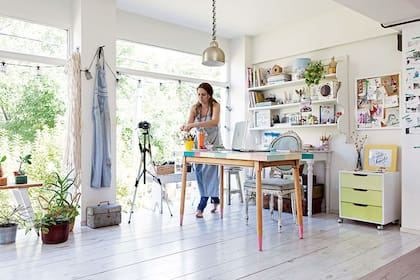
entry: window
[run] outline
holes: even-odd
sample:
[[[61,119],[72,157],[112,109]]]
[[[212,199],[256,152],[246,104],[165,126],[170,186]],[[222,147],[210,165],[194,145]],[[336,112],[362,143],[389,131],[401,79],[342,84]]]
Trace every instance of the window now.
[[[195,55],[123,41],[117,41],[117,67],[121,72],[121,78],[118,84],[117,95],[117,191],[119,203],[128,205],[132,199],[133,186],[138,175],[141,155],[139,144],[147,146],[148,140],[144,138],[143,130],[137,128],[140,121],[147,121],[151,124],[149,132],[151,148],[151,158],[149,153],[146,154],[146,163],[151,163],[152,159],[157,164],[175,160],[176,155],[181,153],[184,148],[180,132],[181,125],[186,122],[191,107],[197,100],[196,88],[201,80],[224,81],[224,68],[210,68],[201,65],[201,56]],[[222,97],[225,92],[224,88],[215,85],[210,81],[213,86],[215,99],[222,105],[221,119],[223,119],[223,102]],[[137,197],[144,198],[151,196],[151,186],[144,187],[140,180]],[[150,203],[150,199],[139,199],[137,204],[147,207],[146,203]],[[183,77],[194,78],[196,83],[183,79]],[[151,166],[146,166],[147,171],[153,171]],[[129,74],[125,73],[123,69],[129,69]],[[219,125],[223,127],[222,120]]]
[[[3,17],[0,17],[0,50],[19,53],[56,58],[66,59],[68,51],[68,32],[65,30],[31,23],[15,19]]]
[[[0,155],[7,155],[7,160],[2,164],[7,177],[18,168],[17,158],[30,153],[33,159],[32,164],[27,166],[26,172],[31,180],[44,180],[50,172],[60,170],[64,151],[63,140],[65,105],[66,78],[63,68],[67,54],[67,31],[51,27],[34,24],[10,18],[0,17]],[[0,192],[0,202],[9,192]],[[56,62],[53,66],[50,61]]]

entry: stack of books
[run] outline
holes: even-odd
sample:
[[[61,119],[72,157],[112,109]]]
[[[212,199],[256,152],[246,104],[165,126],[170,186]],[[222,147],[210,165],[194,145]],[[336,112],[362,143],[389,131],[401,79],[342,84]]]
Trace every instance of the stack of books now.
[[[272,84],[280,84],[289,81],[291,81],[291,75],[289,74],[283,73],[279,73],[281,74],[273,75],[272,75],[267,78],[267,82],[269,85]]]

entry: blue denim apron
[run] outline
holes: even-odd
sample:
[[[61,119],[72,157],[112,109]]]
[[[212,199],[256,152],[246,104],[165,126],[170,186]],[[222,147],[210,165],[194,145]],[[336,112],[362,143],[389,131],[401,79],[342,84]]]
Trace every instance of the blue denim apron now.
[[[98,55],[96,67],[96,73],[93,98],[93,107],[92,111],[94,124],[93,139],[92,167],[91,176],[91,187],[96,188],[111,187],[112,170],[111,169],[111,150],[110,117],[108,101],[108,92],[106,83],[104,57],[102,46],[98,51]]]

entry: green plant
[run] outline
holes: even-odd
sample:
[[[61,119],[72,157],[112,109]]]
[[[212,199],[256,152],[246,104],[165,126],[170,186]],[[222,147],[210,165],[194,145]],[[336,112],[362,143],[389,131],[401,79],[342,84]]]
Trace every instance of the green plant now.
[[[4,154],[0,159],[0,167],[2,162],[3,163],[7,158]]]
[[[41,195],[37,198],[43,211],[36,213],[35,220],[35,228],[38,232],[40,228],[44,233],[48,233],[48,227],[67,220],[72,223],[79,214],[78,208],[80,207],[78,203],[80,198],[81,193],[78,190],[75,185],[75,178],[71,177],[73,171],[71,171],[63,177],[57,171],[52,174],[52,180],[46,183],[45,191],[45,195]]]
[[[18,159],[19,164],[19,168],[17,172],[19,176],[20,175],[25,175],[26,173],[24,169],[23,168],[24,164],[28,164],[28,165],[32,164],[31,158],[32,160],[32,155],[30,154],[28,154],[24,156],[19,156],[19,161]]]
[[[7,204],[1,204],[0,207],[0,227],[7,227],[12,225],[17,224],[21,226],[26,226],[26,219],[25,215],[26,213],[26,209],[22,206],[11,206]]]
[[[54,207],[53,207],[48,209],[48,211],[44,212],[39,212],[35,213],[34,227],[37,233],[41,232],[46,234],[49,232],[49,228],[52,226],[68,221],[68,218],[61,214],[60,215],[58,209]]]
[[[322,61],[311,61],[306,69],[304,74],[306,86],[310,87],[313,85],[318,85],[320,81],[324,76],[325,71],[323,66]]]

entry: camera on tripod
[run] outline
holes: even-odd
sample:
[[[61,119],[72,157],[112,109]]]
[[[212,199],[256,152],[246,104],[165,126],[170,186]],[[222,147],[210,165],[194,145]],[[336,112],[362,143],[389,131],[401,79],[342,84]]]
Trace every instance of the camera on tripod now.
[[[141,121],[143,122],[139,122],[138,127],[139,128],[147,130],[150,129],[151,124],[150,123],[146,121]]]

